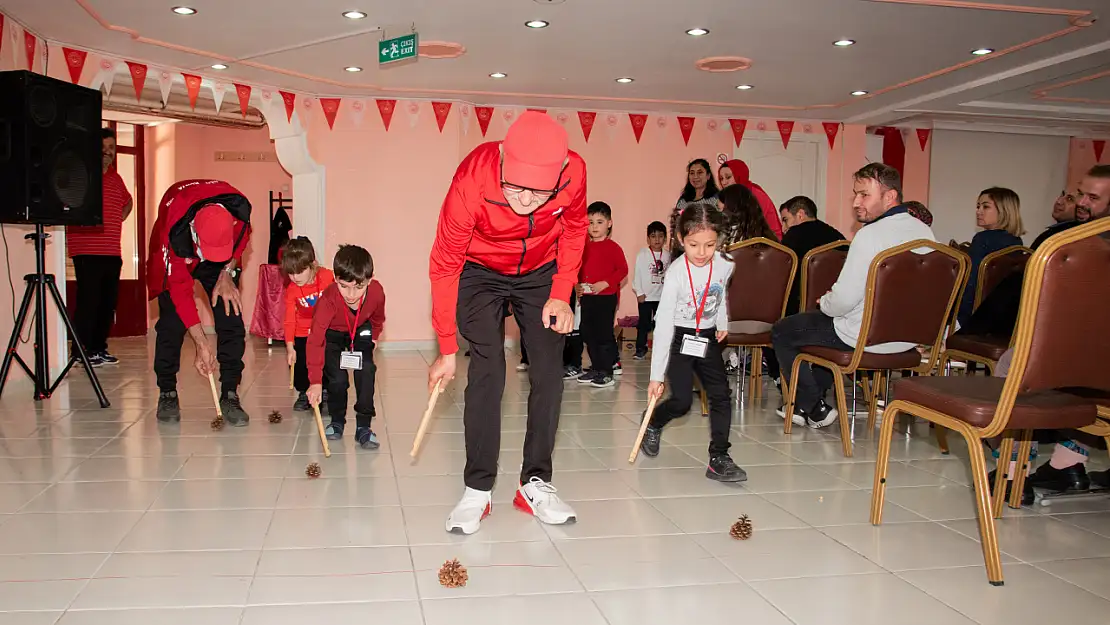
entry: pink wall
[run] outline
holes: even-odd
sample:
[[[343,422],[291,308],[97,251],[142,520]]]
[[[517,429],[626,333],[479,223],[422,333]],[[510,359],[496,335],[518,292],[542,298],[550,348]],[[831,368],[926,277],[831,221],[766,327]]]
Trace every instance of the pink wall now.
[[[1096,164],[1110,164],[1110,141],[1108,146],[1103,152],[1101,160],[1096,161],[1091,139],[1072,138],[1070,142],[1067,179],[1068,189],[1074,191],[1086,172]]]

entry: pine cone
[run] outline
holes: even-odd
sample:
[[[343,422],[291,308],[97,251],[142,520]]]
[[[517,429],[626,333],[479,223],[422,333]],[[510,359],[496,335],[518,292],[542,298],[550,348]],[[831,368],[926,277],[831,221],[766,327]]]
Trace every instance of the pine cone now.
[[[309,464],[306,468],[305,473],[308,478],[312,479],[319,478],[322,472],[321,467],[319,463],[314,462]]]
[[[222,430],[224,426],[224,420],[222,416],[218,415],[211,421],[210,425],[212,430]]]
[[[753,532],[753,526],[747,515],[742,515],[737,522],[732,525],[729,532],[731,537],[738,540],[746,540],[750,538]]]
[[[452,559],[444,564],[439,571],[439,581],[444,587],[453,588],[464,587],[468,580],[468,575],[467,570],[457,559]]]
[[[273,410],[269,415],[269,422],[272,424],[278,424],[282,422],[283,416],[281,412],[277,410]]]

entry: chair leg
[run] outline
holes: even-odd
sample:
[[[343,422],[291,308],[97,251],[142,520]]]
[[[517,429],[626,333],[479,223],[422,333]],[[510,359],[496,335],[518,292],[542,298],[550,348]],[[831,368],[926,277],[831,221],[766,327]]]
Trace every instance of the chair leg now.
[[[981,540],[988,580],[992,585],[1000,586],[1004,583],[1000,556],[1000,552],[994,520],[991,511],[990,491],[987,478],[986,461],[981,441],[975,437],[971,431],[961,429],[960,432],[964,437],[968,447],[975,490],[977,511]],[[1002,471],[997,472],[1002,475]]]
[[[791,383],[787,385],[789,388],[784,387],[786,394],[786,398],[784,404],[784,434],[790,434],[792,429],[793,415],[796,398],[798,376],[801,363],[801,358],[799,355],[794,361],[792,365]]]
[[[884,371],[878,371],[874,373],[874,380],[873,387],[870,394],[869,408],[867,426],[868,436],[872,435],[876,423],[878,404],[879,389],[881,388],[884,376]]]
[[[846,394],[843,386],[843,382],[845,375],[839,367],[833,368],[834,380],[838,381],[834,386],[838,408],[843,450],[845,457],[852,457],[853,453],[850,426],[849,420],[854,421],[847,413],[846,398]],[[853,387],[853,400],[854,398],[854,385]]]
[[[761,399],[762,393],[762,347],[754,347],[751,349],[752,357],[752,364],[751,368],[752,376],[752,394],[753,400],[757,400]]]
[[[1009,507],[1013,509],[1019,509],[1023,506],[1021,502],[1025,482],[1027,477],[1027,472],[1030,467],[1030,457],[1032,446],[1033,430],[1025,430],[1021,432],[1021,441],[1018,447],[1018,454],[1019,462],[1015,463],[1016,467],[1016,475],[1012,477],[1013,485],[1009,503]]]
[[[949,456],[950,452],[947,440],[947,428],[938,424],[934,424],[934,435],[941,453]]]
[[[885,498],[885,492],[889,461],[889,457],[892,444],[895,410],[888,405],[888,413],[881,425],[879,447],[877,456],[870,518],[870,522],[874,525],[880,525],[882,521],[882,515]]]
[[[996,473],[992,505],[992,518],[1001,518],[1003,506],[1005,500],[1006,482],[1013,476],[1009,476],[1009,467],[1013,454],[1014,432],[1008,431],[1002,433],[1003,438],[999,450],[999,458],[996,467]]]
[[[748,386],[747,365],[744,356],[744,348],[741,346],[737,346],[737,354],[741,370],[739,377],[740,383],[740,397],[741,403],[743,403]]]

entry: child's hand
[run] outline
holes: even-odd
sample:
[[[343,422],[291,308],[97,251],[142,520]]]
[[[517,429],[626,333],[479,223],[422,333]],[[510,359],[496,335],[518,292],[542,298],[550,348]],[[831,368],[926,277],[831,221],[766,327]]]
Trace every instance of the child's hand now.
[[[596,283],[591,284],[590,287],[592,293],[600,293],[606,289],[610,286],[608,282],[604,281],[601,281]]]
[[[582,296],[584,292],[583,284],[581,283],[577,283],[574,288],[576,293],[578,297]]]
[[[650,381],[647,391],[649,398],[653,398],[658,401],[662,398],[664,390],[664,382]]]
[[[646,300],[646,295],[638,295],[637,298],[638,303],[644,303]]]
[[[288,366],[293,367],[295,364],[297,359],[295,350],[289,349],[287,352],[287,362]]]
[[[309,403],[313,406],[317,406],[320,404],[322,397],[322,384],[311,384],[306,393]]]
[[[729,333],[728,330],[718,330],[716,333],[717,342],[721,342],[727,339]]]

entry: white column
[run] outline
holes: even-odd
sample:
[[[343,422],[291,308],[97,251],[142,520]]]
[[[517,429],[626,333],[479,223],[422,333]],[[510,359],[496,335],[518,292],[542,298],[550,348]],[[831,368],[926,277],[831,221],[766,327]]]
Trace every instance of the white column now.
[[[325,168],[313,160],[309,152],[307,142],[307,131],[302,125],[299,116],[295,111],[290,121],[287,117],[282,99],[275,93],[263,110],[279,162],[292,177],[293,210],[292,215],[295,235],[303,235],[309,238],[320,255],[325,254],[326,236],[325,222],[326,214],[326,187]]]

